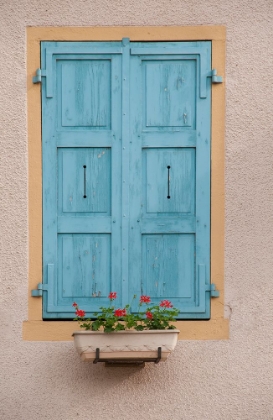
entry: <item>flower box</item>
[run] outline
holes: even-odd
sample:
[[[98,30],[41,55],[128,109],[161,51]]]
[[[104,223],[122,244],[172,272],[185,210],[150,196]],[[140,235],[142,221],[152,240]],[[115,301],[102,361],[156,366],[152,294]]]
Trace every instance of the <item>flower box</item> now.
[[[73,333],[75,347],[80,355],[82,360],[87,361],[92,361],[96,363],[96,361],[131,361],[165,361],[176,346],[179,332],[177,329],[170,329],[168,330],[150,330],[138,331],[134,330],[118,331],[107,333],[103,331],[77,331]],[[99,360],[98,359],[98,350],[99,348]]]

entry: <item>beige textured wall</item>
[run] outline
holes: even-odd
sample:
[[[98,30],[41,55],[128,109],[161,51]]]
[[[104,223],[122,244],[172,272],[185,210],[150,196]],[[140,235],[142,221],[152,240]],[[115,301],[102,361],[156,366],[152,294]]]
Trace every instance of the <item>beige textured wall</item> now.
[[[273,64],[273,0],[203,0],[150,0],[126,1],[89,0],[73,2],[66,0],[0,0],[0,275],[0,309],[2,338],[0,342],[0,418],[4,420],[70,420],[137,419],[141,418],[157,420],[273,420],[273,299],[272,295],[273,249],[273,138],[272,108]],[[226,316],[230,318],[230,339],[226,341],[180,341],[177,350],[165,364],[148,365],[141,371],[133,369],[105,369],[102,364],[97,366],[81,363],[74,350],[72,342],[42,343],[21,341],[22,321],[27,319],[28,248],[27,189],[26,61],[26,26],[173,25],[227,25],[226,128],[226,276],[225,281],[226,303]]]

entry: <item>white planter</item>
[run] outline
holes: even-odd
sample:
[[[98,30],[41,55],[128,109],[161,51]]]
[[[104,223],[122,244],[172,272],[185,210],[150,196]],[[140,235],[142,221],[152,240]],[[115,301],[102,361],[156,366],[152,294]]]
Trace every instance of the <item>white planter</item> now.
[[[150,359],[158,359],[158,348],[161,347],[161,357],[160,361],[165,361],[170,354],[174,349],[177,343],[179,330],[175,329],[173,330],[155,330],[135,331],[135,330],[106,333],[102,331],[77,331],[73,333],[75,347],[80,355],[82,360],[87,361],[94,361],[96,358],[96,349],[99,349],[99,358],[105,361],[117,361],[140,360],[144,361]]]

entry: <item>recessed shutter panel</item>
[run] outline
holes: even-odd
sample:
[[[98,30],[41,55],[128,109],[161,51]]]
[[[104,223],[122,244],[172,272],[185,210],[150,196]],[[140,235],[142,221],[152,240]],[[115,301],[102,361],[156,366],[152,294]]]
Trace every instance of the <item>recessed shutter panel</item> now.
[[[121,231],[120,227],[121,209],[121,155],[120,151],[121,125],[121,43],[44,43],[42,45],[42,67],[46,69],[46,80],[42,89],[43,117],[43,281],[48,284],[48,292],[44,293],[43,306],[43,318],[72,318],[74,311],[71,304],[75,301],[90,315],[101,306],[107,304],[109,291],[114,290],[121,299]]]
[[[130,111],[131,115],[130,174],[130,250],[129,265],[131,269],[129,278],[131,294],[148,294],[156,304],[162,299],[170,299],[174,305],[179,308],[181,318],[210,318],[210,298],[205,286],[210,282],[210,85],[206,78],[210,70],[211,42],[193,43],[131,43]]]

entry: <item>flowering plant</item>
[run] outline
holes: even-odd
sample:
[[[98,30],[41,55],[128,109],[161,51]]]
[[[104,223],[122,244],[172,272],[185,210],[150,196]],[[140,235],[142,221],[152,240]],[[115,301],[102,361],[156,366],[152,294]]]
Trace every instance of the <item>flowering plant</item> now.
[[[117,292],[111,292],[108,297],[110,299],[110,303],[109,307],[101,307],[101,313],[95,313],[96,320],[92,320],[89,318],[85,319],[86,314],[84,310],[79,309],[78,304],[74,301],[73,306],[75,309],[76,318],[74,319],[80,323],[80,327],[87,330],[97,331],[101,329],[105,332],[121,331],[124,330],[133,329],[138,331],[149,330],[156,330],[175,329],[176,326],[169,324],[175,320],[179,313],[178,309],[174,308],[169,300],[163,300],[157,305],[153,305],[150,296],[142,295],[139,300],[138,313],[131,313],[131,305],[127,305],[123,308],[118,308],[116,309],[113,302],[117,297]],[[136,297],[136,294],[133,298],[133,301]]]

